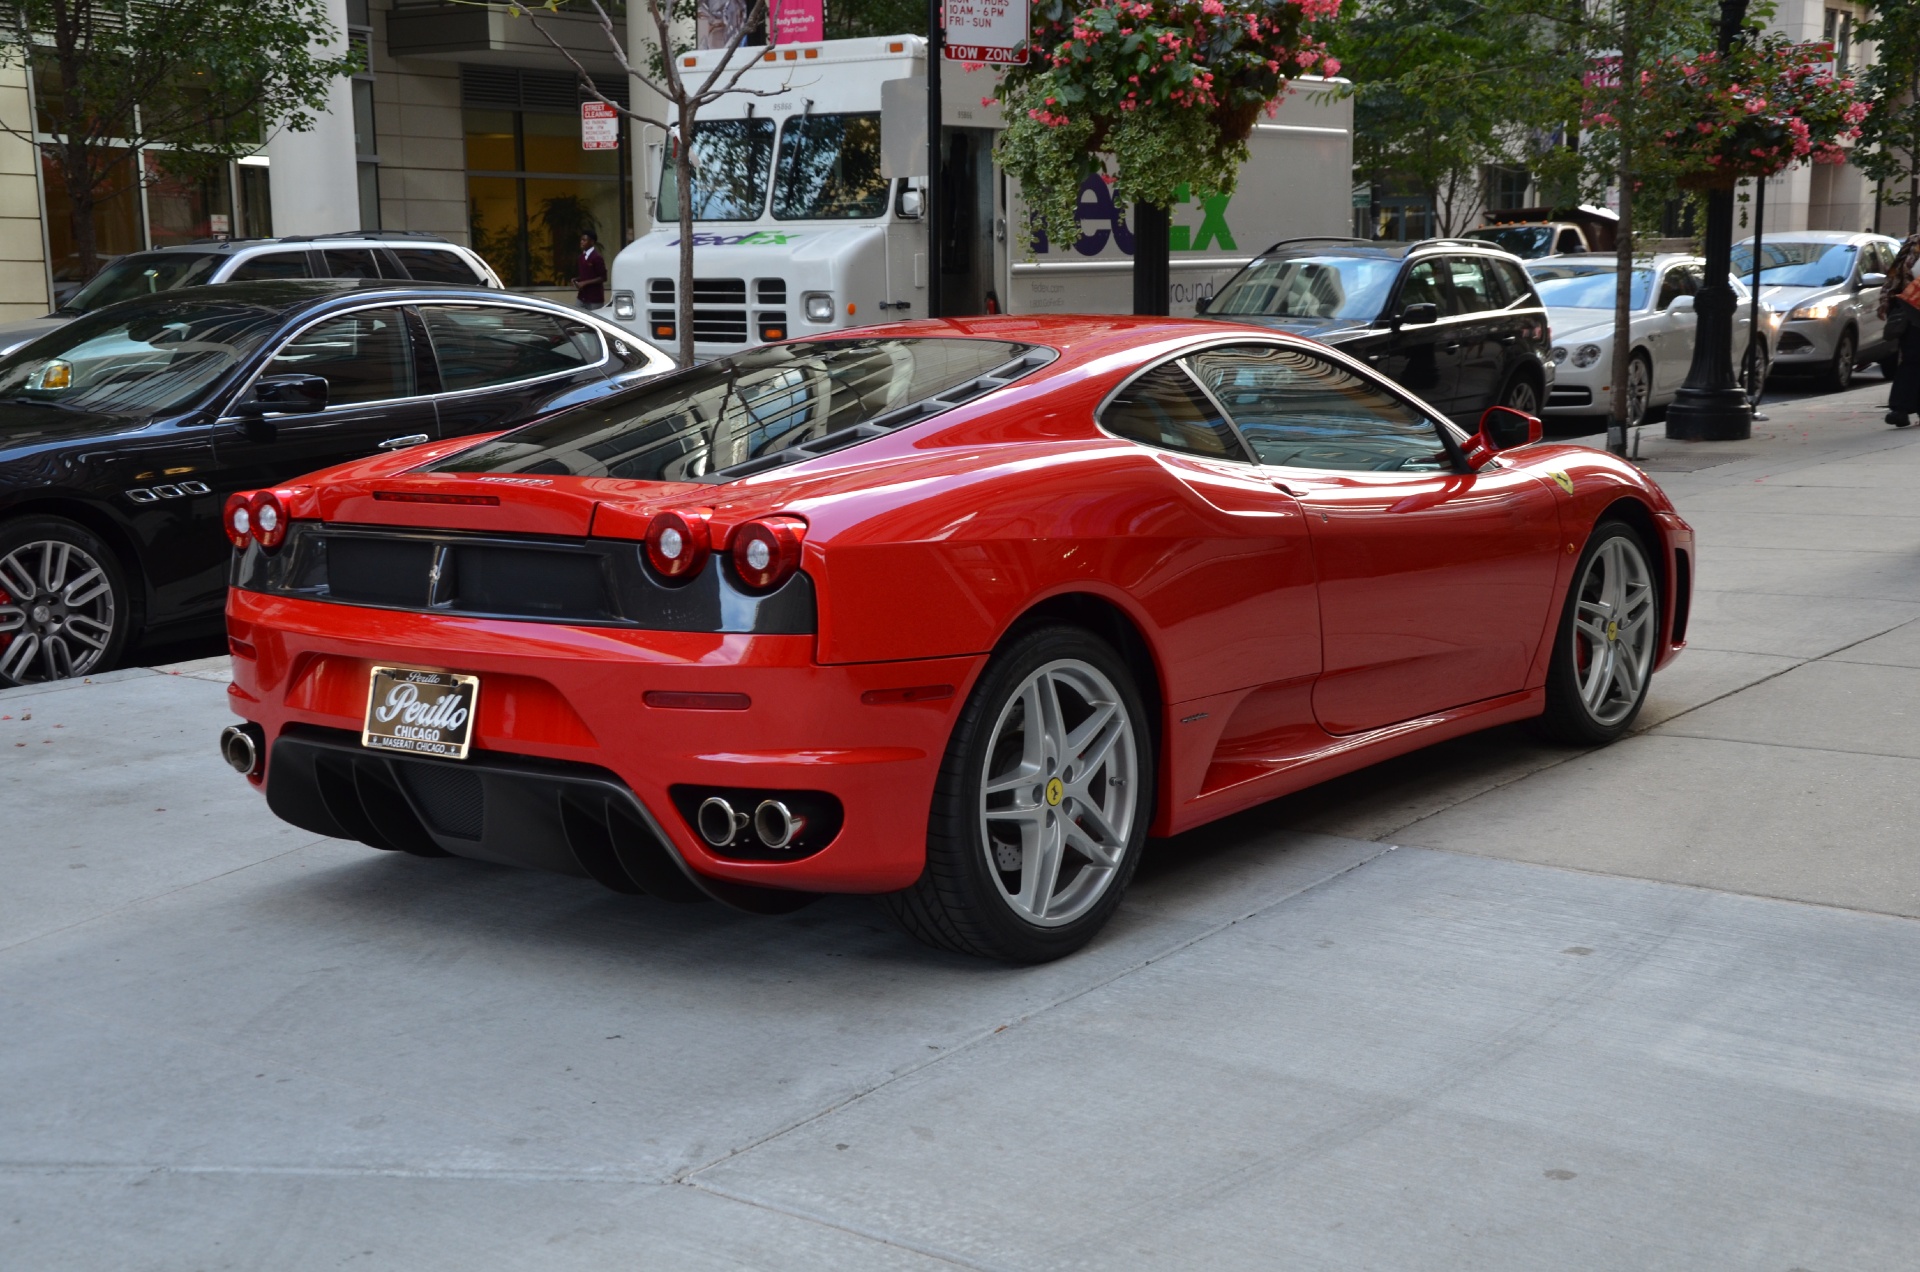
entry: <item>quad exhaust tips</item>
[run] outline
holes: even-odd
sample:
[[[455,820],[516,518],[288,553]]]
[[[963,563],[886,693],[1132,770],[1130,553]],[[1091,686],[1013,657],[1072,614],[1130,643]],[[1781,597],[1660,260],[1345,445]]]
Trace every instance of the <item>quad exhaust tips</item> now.
[[[251,777],[259,772],[264,754],[264,735],[257,724],[229,725],[220,734],[219,746],[222,757],[240,775]]]
[[[734,844],[740,833],[751,825],[754,837],[766,848],[775,850],[788,849],[805,830],[808,821],[779,800],[767,799],[760,803],[751,816],[720,796],[713,796],[704,800],[698,807],[695,822],[701,837],[714,848],[725,848]]]

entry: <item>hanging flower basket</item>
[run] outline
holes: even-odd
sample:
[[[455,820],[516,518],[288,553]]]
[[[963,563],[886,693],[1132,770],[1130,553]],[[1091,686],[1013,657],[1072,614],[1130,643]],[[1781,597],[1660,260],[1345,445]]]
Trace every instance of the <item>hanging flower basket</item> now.
[[[1253,129],[1263,112],[1270,114],[1298,76],[1337,73],[1338,63],[1308,29],[1309,23],[1336,15],[1341,0],[1098,0],[1076,8],[1060,0],[1037,0],[1029,63],[1010,68],[995,91],[1009,125],[995,149],[996,161],[1021,183],[1023,195],[1045,234],[1067,242],[1077,236],[1076,210],[1082,181],[1097,172],[1113,183],[1116,202],[1172,206],[1183,186],[1200,198],[1231,193]],[[1106,170],[1109,155],[1118,173]]]

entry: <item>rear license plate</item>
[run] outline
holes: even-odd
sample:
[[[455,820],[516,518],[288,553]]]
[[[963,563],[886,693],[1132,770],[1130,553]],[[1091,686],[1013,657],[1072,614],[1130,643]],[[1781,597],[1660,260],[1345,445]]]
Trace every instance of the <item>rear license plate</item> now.
[[[477,706],[479,683],[477,676],[407,667],[377,666],[372,669],[362,740],[365,747],[457,759],[467,758]]]

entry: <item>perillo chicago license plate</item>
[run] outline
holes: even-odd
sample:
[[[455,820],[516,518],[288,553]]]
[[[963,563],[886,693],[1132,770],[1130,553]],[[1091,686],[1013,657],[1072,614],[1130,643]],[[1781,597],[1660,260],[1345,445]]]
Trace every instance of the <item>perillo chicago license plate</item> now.
[[[479,677],[448,672],[395,666],[374,666],[372,670],[362,741],[365,747],[460,759],[468,755],[479,691]]]

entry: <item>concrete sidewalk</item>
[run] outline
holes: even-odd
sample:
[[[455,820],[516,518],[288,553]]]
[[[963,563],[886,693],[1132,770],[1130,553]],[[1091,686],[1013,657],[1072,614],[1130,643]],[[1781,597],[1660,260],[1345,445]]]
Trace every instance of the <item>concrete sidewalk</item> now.
[[[942,1268],[1907,1269],[1920,1219],[1920,923],[1911,811],[1919,772],[1920,439],[1879,424],[1875,387],[1776,409],[1756,442],[1711,449],[1646,440],[1646,458],[1701,533],[1700,596],[1687,655],[1659,681],[1640,734],[1598,753],[1547,750],[1503,729],[1383,765],[1154,848],[1109,934],[1075,959],[1017,972],[921,950],[854,898],[770,920],[615,896],[579,880],[376,852],[287,828],[213,754],[226,714],[219,661],[0,695],[0,1269]]]

